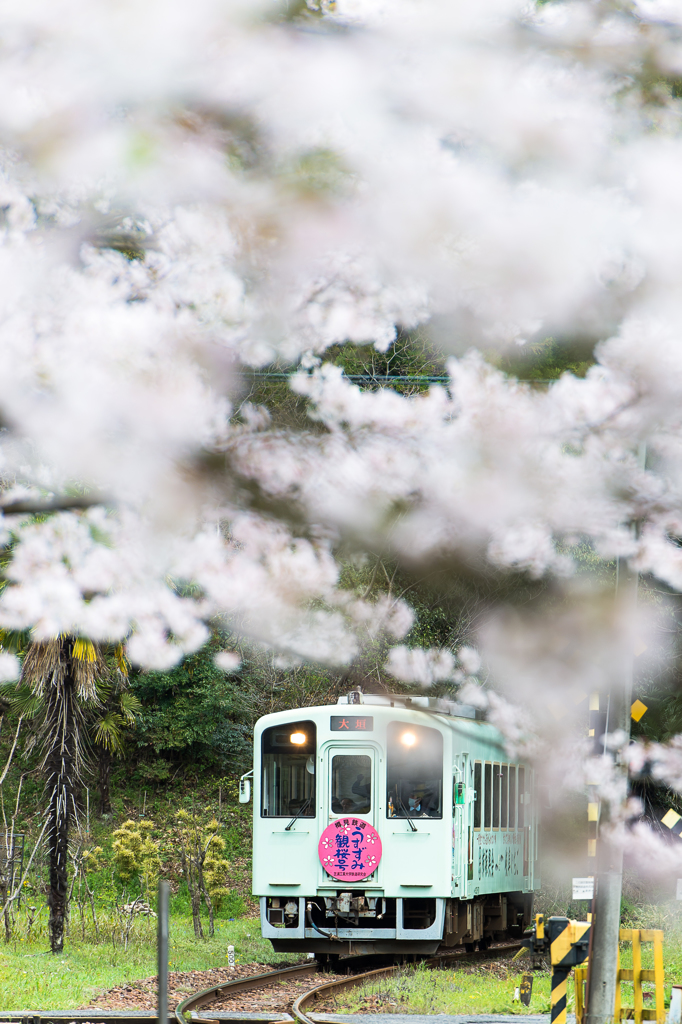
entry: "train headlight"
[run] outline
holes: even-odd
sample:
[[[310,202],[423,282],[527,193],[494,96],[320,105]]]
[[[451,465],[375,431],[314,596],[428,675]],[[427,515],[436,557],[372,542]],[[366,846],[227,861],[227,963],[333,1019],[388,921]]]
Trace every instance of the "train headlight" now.
[[[290,743],[297,745],[302,745],[306,743],[307,739],[306,735],[302,732],[295,732],[290,735]]]
[[[401,743],[407,747],[412,747],[416,743],[417,739],[414,733],[410,732],[404,732],[400,737]]]

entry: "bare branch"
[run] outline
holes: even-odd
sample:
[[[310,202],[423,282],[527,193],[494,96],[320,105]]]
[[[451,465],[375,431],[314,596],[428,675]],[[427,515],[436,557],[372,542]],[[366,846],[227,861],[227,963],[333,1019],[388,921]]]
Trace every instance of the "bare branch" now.
[[[103,496],[67,496],[55,498],[49,501],[21,500],[9,503],[5,505],[0,505],[0,510],[4,515],[27,514],[37,514],[57,511],[82,510],[103,504],[112,505],[111,501]]]
[[[30,857],[23,875],[20,880],[13,893],[9,896],[0,912],[1,917],[10,905],[17,897],[20,892],[24,882],[26,879],[36,853],[42,841],[46,829],[50,818],[46,818],[45,822]]]
[[[23,719],[23,715],[20,715],[18,722],[17,729],[7,763],[0,779],[0,786],[3,784],[12,761],[13,756],[16,748]]]

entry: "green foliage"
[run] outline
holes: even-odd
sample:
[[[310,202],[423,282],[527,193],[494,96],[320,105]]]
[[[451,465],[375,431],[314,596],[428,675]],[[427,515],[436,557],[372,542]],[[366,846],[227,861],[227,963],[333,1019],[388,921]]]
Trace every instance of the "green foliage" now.
[[[28,926],[29,913],[23,900],[22,907],[17,917],[15,941],[0,948],[0,1004],[4,1011],[16,1011],[30,1007],[40,1009],[67,1010],[97,1002],[100,994],[114,986],[129,985],[138,979],[148,979],[156,974],[156,929],[154,920],[136,917],[125,950],[120,915],[111,910],[99,910],[100,940],[96,939],[93,924],[89,920],[84,939],[80,927],[73,927],[62,957],[45,956],[47,923],[45,909],[39,911],[30,930]],[[238,964],[255,962],[283,966],[301,959],[299,954],[275,954],[269,941],[261,937],[258,922],[251,919],[218,922],[215,937],[197,941],[186,914],[172,912],[170,924],[170,970],[183,972],[222,969],[227,965],[226,948],[229,943],[235,946]]]
[[[153,823],[149,821],[136,822],[130,819],[114,832],[114,841],[112,845],[115,865],[120,879],[125,883],[130,882],[135,877],[140,877],[141,891],[148,893],[155,890],[161,863],[159,855],[160,843],[150,837],[150,833],[153,829]]]
[[[176,816],[179,825],[180,841],[187,852],[187,856],[200,862],[201,882],[205,885],[215,910],[222,910],[231,894],[228,884],[228,874],[231,864],[225,856],[226,842],[219,833],[220,825],[216,818],[203,822],[201,814],[193,814],[183,809],[178,812]]]
[[[674,736],[682,732],[682,695],[678,692],[673,692],[667,687],[653,684],[638,689],[637,695],[646,705],[648,710],[638,723],[632,721],[632,731],[633,735],[661,742],[667,742]]]
[[[387,377],[393,378],[446,375],[445,359],[432,343],[428,330],[422,327],[410,332],[398,329],[395,341],[383,352],[378,352],[373,346],[350,344],[332,346],[325,352],[325,361],[343,367],[346,375],[365,375],[378,378]],[[411,394],[427,388],[429,383],[405,380],[404,384],[399,380],[393,379],[385,384],[379,379],[375,384],[370,380],[363,382],[363,388],[374,389],[385,385],[404,394]]]
[[[594,340],[556,341],[553,336],[521,347],[486,353],[487,360],[512,376],[527,380],[556,380],[566,371],[577,377],[584,377],[589,369],[595,362],[593,351]]]
[[[153,764],[141,766],[140,776],[149,780],[165,781],[170,772],[169,761],[180,757],[192,762],[200,762],[210,769],[230,768],[245,771],[250,762],[251,753],[249,739],[250,725],[244,721],[237,692],[239,684],[237,677],[228,676],[214,664],[213,656],[220,647],[218,638],[168,672],[133,673],[130,683],[131,691],[139,702],[138,724],[134,740],[139,755]]]
[[[81,855],[82,863],[86,873],[99,872],[103,866],[102,860],[104,852],[102,847],[98,845],[90,849],[85,849]]]

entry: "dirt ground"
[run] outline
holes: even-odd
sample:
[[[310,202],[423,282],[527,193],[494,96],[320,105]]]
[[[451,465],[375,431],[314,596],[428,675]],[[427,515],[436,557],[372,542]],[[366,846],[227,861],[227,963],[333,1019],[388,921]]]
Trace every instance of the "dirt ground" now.
[[[318,973],[287,981],[276,981],[264,987],[226,997],[211,1004],[211,1009],[226,1012],[264,1012],[289,1013],[294,1000],[304,991],[346,976],[327,973]],[[269,972],[276,969],[271,964],[251,963],[236,966],[232,971],[226,968],[205,971],[171,972],[169,976],[169,1009],[174,1010],[176,1005],[194,992],[235,979]],[[111,989],[91,1000],[87,1007],[80,1008],[156,1010],[156,977],[154,976]],[[495,960],[483,962],[464,962],[457,963],[457,970],[482,976],[506,978],[510,969],[509,961]],[[367,1012],[386,1012],[386,995],[368,998]],[[333,998],[314,1002],[315,1012],[334,1012],[339,1004]]]
[[[233,971],[226,968],[203,971],[169,972],[169,1009],[175,1010],[176,1005],[194,992],[235,979],[269,972],[276,969],[272,965],[257,963],[237,965]],[[83,1009],[156,1010],[157,990],[156,975],[124,985],[118,986],[96,996]],[[258,1010],[262,1004],[267,1011],[274,1008],[275,1002],[265,1004],[264,996],[278,995],[282,1005],[285,1000],[284,991],[295,984],[291,981],[287,986],[275,984],[238,995],[223,1001],[227,1005],[211,1004],[217,1009],[219,1005],[223,1008],[231,1010]],[[316,982],[316,975],[311,975],[301,979],[301,984],[291,999],[291,1003],[305,987],[311,988]]]

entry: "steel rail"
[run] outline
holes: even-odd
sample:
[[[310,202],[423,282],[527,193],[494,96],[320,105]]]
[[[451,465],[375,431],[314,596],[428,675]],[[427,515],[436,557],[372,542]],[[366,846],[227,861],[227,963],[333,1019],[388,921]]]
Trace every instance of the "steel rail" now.
[[[175,1021],[179,1024],[186,1024],[187,1020],[185,1014],[212,1002],[226,995],[246,991],[264,986],[276,980],[284,980],[316,973],[320,968],[320,964],[314,960],[309,963],[231,980],[194,993],[178,1004],[175,1010]],[[278,1013],[273,1013],[273,1020],[282,1016]]]
[[[169,1011],[167,1024],[188,1024],[185,1015],[226,995],[265,986],[277,980],[284,980],[317,973],[321,967],[319,963],[312,961],[307,963],[228,981],[194,993],[179,1004],[174,1013]],[[159,1024],[157,1013],[103,1011],[93,1007],[74,1011],[70,1010],[31,1012],[27,1011],[0,1011],[0,1024],[89,1024]],[[293,1008],[299,1024],[315,1024],[305,1014],[303,1008],[310,1001],[330,991],[339,990],[364,983],[370,977],[395,972],[402,965],[393,965],[351,975],[347,978],[317,986],[297,998]],[[476,953],[458,949],[435,955],[427,959],[418,958],[430,968],[436,968],[452,960],[479,959],[498,957],[521,948],[520,941],[497,946]],[[335,968],[336,972],[361,966],[377,958],[364,955],[341,957]],[[271,1016],[273,1024],[281,1024],[281,1013],[273,1012]],[[209,1021],[216,1024],[209,1012],[205,1018],[194,1018],[196,1022]],[[258,1024],[267,1024],[268,1018],[266,1014]]]
[[[223,997],[265,986],[274,982],[319,973],[321,966],[317,961],[227,981],[193,993],[180,1003],[175,1010],[175,1024],[188,1024],[186,1015]],[[303,1024],[314,1024],[303,1012],[303,1006],[323,993],[333,990],[339,991],[365,982],[368,978],[393,973],[402,965],[393,965],[351,975],[347,978],[316,986],[296,999],[293,1005],[293,1014]],[[521,943],[516,942],[497,946],[475,953],[459,949],[433,956],[425,960],[428,967],[435,968],[452,959],[495,957],[521,948]],[[367,956],[345,957],[338,962],[337,968],[352,968],[353,964],[359,966],[367,962]],[[209,1010],[207,1016],[194,1019],[201,1021],[212,1021]],[[273,1021],[280,1019],[280,1013],[272,1012]]]
[[[361,985],[376,977],[389,975],[398,971],[402,965],[393,965],[358,974],[317,986],[307,992],[300,995],[293,1003],[292,1012],[298,1024],[315,1024],[314,1020],[307,1016],[304,1009],[308,1004],[322,995],[327,996],[336,992]],[[503,956],[522,947],[520,941],[497,946],[471,953],[460,949],[433,956],[421,961],[429,968],[436,969],[449,961],[468,958],[480,959]]]
[[[322,965],[315,960],[307,963],[283,968],[277,970],[227,981],[196,992],[189,996],[178,1005],[174,1013],[175,1024],[186,1024],[185,1014],[210,1003],[224,996],[265,986],[276,980],[285,980],[319,972]],[[365,955],[342,957],[338,962],[336,974],[340,970],[362,966],[375,958]],[[282,1014],[274,1013],[272,1018],[279,1018]],[[172,1020],[174,1014],[168,1014]]]

